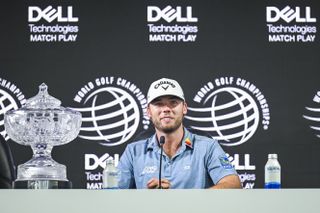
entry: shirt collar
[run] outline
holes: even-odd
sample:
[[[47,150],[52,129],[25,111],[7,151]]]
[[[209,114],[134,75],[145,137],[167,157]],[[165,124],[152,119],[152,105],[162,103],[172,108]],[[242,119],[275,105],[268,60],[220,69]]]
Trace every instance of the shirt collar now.
[[[192,133],[190,132],[185,128],[184,129],[184,137],[182,141],[182,145],[189,148],[193,149],[193,147],[194,137]]]
[[[183,147],[183,151],[185,148],[189,148],[193,149],[194,137],[192,133],[190,132],[185,128],[184,129],[184,137],[183,137],[181,146]],[[147,146],[147,150],[158,150],[160,148],[159,145],[158,140],[156,136],[156,134],[155,134],[149,138]]]
[[[147,150],[153,150],[155,147],[156,149],[159,148],[158,143],[158,141],[156,137],[156,134],[155,134],[148,139]]]

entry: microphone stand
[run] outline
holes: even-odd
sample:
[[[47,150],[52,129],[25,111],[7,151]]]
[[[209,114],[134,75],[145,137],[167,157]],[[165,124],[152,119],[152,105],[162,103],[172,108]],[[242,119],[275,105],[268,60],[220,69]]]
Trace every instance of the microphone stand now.
[[[163,136],[161,136],[159,142],[160,148],[161,150],[160,155],[160,159],[159,174],[159,189],[162,189],[161,180],[162,164],[163,147],[163,146],[165,142],[165,137]]]

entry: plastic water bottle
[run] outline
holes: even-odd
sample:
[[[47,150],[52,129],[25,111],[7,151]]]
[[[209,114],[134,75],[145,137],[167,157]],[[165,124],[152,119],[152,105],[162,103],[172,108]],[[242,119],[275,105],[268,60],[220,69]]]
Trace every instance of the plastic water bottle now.
[[[268,154],[268,160],[265,166],[265,188],[268,189],[277,189],[281,188],[281,167],[278,161],[278,157],[277,154]]]
[[[119,187],[118,188],[119,173],[117,168],[113,159],[107,159],[106,162],[106,166],[103,172],[103,188],[106,189],[118,189]]]

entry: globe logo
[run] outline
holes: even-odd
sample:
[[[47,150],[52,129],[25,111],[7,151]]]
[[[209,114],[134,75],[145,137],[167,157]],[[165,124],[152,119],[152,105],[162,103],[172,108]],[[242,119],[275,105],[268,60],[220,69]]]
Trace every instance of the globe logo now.
[[[133,97],[124,90],[114,87],[105,87],[97,90],[88,96],[84,102],[84,105],[89,105],[89,107],[81,108],[72,108],[82,113],[82,125],[79,136],[81,138],[93,141],[100,141],[99,143],[106,146],[114,146],[119,145],[129,140],[136,132],[138,128],[140,120],[140,112],[137,104]]]
[[[305,115],[303,115],[304,118],[309,121],[309,125],[312,130],[316,136],[316,137],[320,138],[320,99],[320,92],[319,90],[315,96],[314,95],[313,101],[311,105],[307,107],[305,107],[306,110]]]
[[[4,116],[7,111],[11,110],[15,109],[14,110],[18,109],[18,106],[16,102],[11,95],[10,95],[5,91],[0,89],[0,133],[5,140],[8,140],[9,138],[7,134],[6,133],[4,126]]]
[[[242,144],[249,140],[254,134],[257,129],[260,118],[259,110],[255,101],[248,93],[240,89],[232,87],[225,87],[214,91],[203,101],[203,105],[208,107],[198,108],[188,108],[188,113],[186,117],[193,125],[189,126],[194,129],[206,132],[213,138],[218,140],[222,145],[229,146],[234,146]]]

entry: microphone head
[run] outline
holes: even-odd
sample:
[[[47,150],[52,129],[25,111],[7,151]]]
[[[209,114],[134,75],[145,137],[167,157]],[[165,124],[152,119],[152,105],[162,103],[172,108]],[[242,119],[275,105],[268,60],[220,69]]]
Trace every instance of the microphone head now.
[[[164,136],[160,136],[160,138],[159,143],[161,147],[165,142],[165,137]]]

